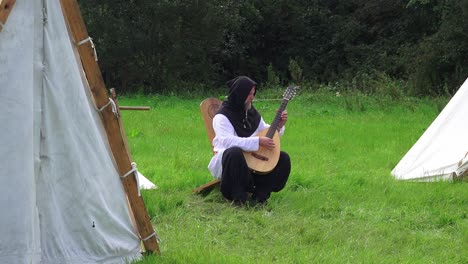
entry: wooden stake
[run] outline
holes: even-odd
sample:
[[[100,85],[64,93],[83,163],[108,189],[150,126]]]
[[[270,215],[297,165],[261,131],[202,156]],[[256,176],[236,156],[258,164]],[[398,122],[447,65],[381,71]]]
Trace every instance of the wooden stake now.
[[[137,228],[144,245],[146,251],[160,254],[158,243],[148,214],[142,197],[138,196],[138,187],[135,177],[128,176],[121,180],[128,198],[133,213],[135,217]],[[117,165],[119,174],[123,175],[132,170],[131,162],[132,162],[127,146],[126,138],[122,135],[121,130],[119,117],[113,113],[111,107],[105,107],[101,113],[102,121],[108,137],[110,147]],[[100,108],[108,103],[109,97],[98,65],[95,57],[94,50],[90,42],[86,42],[76,48],[79,52],[84,71],[88,81],[90,89],[97,107]],[[78,43],[89,38],[85,24],[80,12],[79,6],[76,0],[61,0],[62,8],[73,38],[74,43]]]
[[[5,24],[8,17],[11,11],[15,4],[16,0],[0,0],[0,33],[3,29],[3,25]]]
[[[136,110],[149,111],[150,109],[150,107],[140,106],[119,106],[119,109],[122,110]]]

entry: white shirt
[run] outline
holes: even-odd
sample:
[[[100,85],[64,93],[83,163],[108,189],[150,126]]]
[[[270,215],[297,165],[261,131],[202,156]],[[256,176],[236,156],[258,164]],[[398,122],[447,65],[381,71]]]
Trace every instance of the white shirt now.
[[[233,147],[239,147],[245,151],[257,151],[259,148],[259,138],[257,134],[265,129],[270,127],[270,125],[266,123],[262,117],[256,131],[249,137],[239,137],[226,115],[218,114],[213,117],[213,127],[215,134],[213,141],[213,150],[216,154],[212,158],[208,166],[208,168],[213,176],[218,179],[221,179],[222,171],[222,159],[224,150]],[[279,131],[279,135],[282,136],[286,127],[283,126]]]

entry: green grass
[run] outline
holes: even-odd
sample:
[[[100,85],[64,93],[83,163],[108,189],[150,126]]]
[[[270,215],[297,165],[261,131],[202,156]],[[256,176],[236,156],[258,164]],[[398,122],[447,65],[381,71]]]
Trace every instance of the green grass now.
[[[416,183],[396,181],[389,173],[437,115],[445,99],[402,99],[398,101],[386,98],[370,97],[357,94],[346,94],[338,97],[328,93],[302,93],[288,105],[289,119],[286,132],[281,141],[282,149],[290,153],[293,168],[287,186],[283,191],[273,194],[268,204],[262,208],[236,208],[227,203],[216,190],[207,196],[192,195],[192,189],[212,179],[207,169],[211,151],[199,110],[199,104],[204,96],[179,98],[174,96],[126,97],[120,99],[120,105],[138,105],[151,106],[151,111],[123,111],[123,118],[132,155],[142,173],[159,186],[157,190],[143,191],[144,200],[156,230],[161,240],[161,256],[148,256],[138,263],[468,263],[468,189],[466,183]],[[279,101],[257,101],[256,106],[269,122],[273,117]],[[270,97],[276,92],[264,92]]]

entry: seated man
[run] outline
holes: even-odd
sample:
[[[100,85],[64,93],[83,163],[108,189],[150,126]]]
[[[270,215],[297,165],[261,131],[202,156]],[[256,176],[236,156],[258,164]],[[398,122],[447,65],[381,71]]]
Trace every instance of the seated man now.
[[[221,180],[220,190],[224,197],[239,205],[243,205],[247,200],[247,193],[252,193],[252,201],[260,203],[266,202],[272,192],[277,192],[283,189],[288,179],[291,167],[289,155],[281,150],[278,163],[272,171],[266,174],[259,175],[250,170],[243,155],[243,151],[257,151],[260,146],[267,148],[275,148],[274,139],[256,136],[258,132],[269,127],[252,104],[256,91],[256,83],[248,77],[240,76],[228,82],[229,92],[228,98],[223,102],[213,119],[213,127],[215,134],[213,141],[213,149],[216,154],[212,158],[208,167],[213,176]],[[287,111],[283,111],[278,127],[280,136],[284,133],[287,116]]]

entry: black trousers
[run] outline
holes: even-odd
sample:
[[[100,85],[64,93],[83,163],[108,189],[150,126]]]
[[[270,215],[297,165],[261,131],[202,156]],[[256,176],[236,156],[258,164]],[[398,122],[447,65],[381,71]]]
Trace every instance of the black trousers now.
[[[224,151],[222,161],[223,168],[221,182],[221,192],[225,198],[235,201],[244,202],[247,200],[247,194],[248,192],[252,193],[252,198],[262,202],[266,201],[270,196],[271,192],[278,192],[284,188],[289,176],[291,168],[291,164],[289,156],[286,152],[281,151],[278,163],[271,173],[260,175],[252,172],[248,167],[244,158],[242,149],[238,147],[232,147]]]

